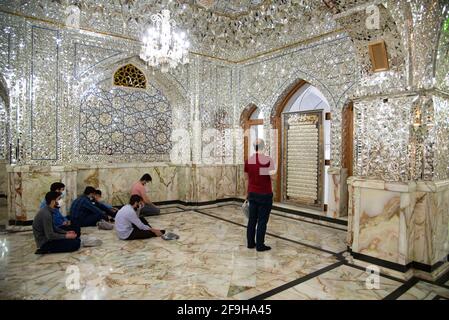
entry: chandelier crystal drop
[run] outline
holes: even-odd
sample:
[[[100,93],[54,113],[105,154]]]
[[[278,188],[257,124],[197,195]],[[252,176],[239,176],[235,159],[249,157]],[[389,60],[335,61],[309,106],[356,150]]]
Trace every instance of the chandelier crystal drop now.
[[[168,72],[169,68],[174,68],[179,64],[185,64],[189,62],[188,55],[189,42],[186,37],[186,33],[182,31],[177,30],[175,21],[170,18],[170,11],[165,9],[161,13],[155,14],[151,16],[152,25],[145,32],[142,40],[143,44],[141,49],[140,56],[150,67],[159,67],[162,72]]]

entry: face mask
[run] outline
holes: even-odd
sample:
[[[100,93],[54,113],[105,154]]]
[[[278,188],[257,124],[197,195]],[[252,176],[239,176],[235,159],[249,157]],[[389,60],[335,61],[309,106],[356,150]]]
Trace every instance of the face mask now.
[[[63,191],[61,195],[61,199],[65,197],[66,193],[66,191]]]

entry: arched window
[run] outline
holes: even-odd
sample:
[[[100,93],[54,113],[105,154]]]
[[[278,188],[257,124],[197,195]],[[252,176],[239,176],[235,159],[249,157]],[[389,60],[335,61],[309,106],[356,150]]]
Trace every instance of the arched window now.
[[[144,73],[132,64],[127,64],[116,71],[114,75],[114,85],[119,86],[146,89],[146,79]]]
[[[244,160],[247,160],[255,151],[253,145],[255,141],[259,138],[265,139],[264,133],[263,114],[259,108],[254,105],[249,105],[243,112],[241,116],[241,125],[245,131],[244,140]]]

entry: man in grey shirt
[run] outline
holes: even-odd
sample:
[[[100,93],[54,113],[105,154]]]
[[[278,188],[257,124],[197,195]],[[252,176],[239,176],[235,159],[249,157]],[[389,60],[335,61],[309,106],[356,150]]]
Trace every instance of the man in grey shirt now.
[[[75,231],[66,231],[53,226],[53,220],[52,211],[56,208],[61,197],[61,193],[57,192],[48,192],[45,197],[46,204],[45,208],[41,208],[35,217],[33,223],[33,232],[37,248],[36,254],[70,252],[77,251],[80,247],[81,242]]]
[[[116,232],[119,238],[123,240],[145,239],[154,237],[158,237],[162,236],[165,232],[165,230],[159,230],[151,227],[146,220],[142,217],[138,217],[137,211],[144,206],[144,203],[142,197],[138,195],[132,195],[130,199],[129,204],[121,208],[117,213],[115,217],[115,226]]]

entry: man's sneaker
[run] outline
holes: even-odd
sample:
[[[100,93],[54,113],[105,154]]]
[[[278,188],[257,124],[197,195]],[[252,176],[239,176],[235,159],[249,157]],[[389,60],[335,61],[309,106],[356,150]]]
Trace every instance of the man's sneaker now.
[[[98,229],[103,230],[112,230],[114,228],[113,224],[110,223],[104,220],[101,220],[97,222],[97,225]]]
[[[86,247],[92,247],[101,246],[103,241],[94,237],[82,236],[80,238],[81,242],[81,246]]]
[[[166,233],[161,236],[163,238],[161,239],[168,240],[175,240],[179,239],[179,236],[171,232],[168,232]]]

